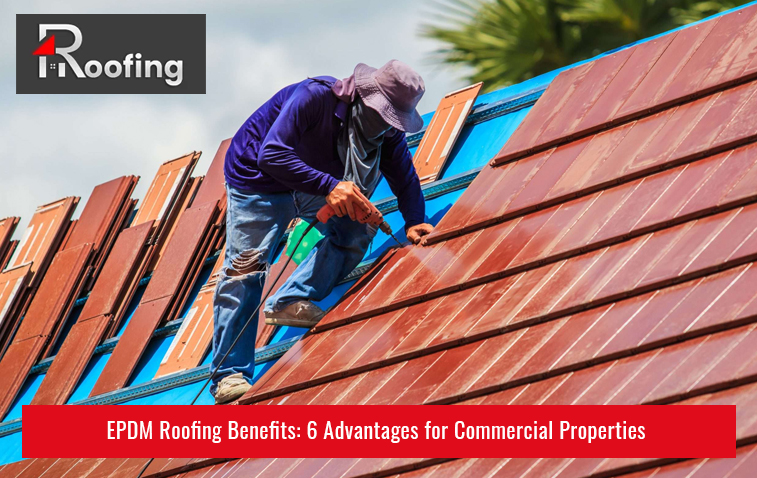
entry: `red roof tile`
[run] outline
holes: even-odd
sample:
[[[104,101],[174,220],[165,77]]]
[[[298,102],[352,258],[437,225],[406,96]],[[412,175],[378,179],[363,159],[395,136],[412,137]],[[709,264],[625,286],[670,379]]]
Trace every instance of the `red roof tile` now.
[[[413,163],[422,185],[435,181],[444,168],[448,158],[478,95],[483,83],[477,83],[448,94],[441,100],[433,116],[413,157]]]
[[[64,404],[72,393],[87,365],[95,348],[103,339],[116,321],[120,320],[124,305],[131,297],[143,270],[147,252],[149,248],[145,246],[152,230],[152,221],[123,230],[119,236],[76,322],[63,343],[33,399],[32,404]]]
[[[37,285],[58,247],[70,224],[70,218],[79,201],[79,197],[68,197],[58,201],[38,207],[28,225],[17,249],[8,265],[9,269],[31,262],[31,271],[34,275],[34,285]]]
[[[163,163],[156,174],[131,224],[133,226],[149,221],[154,221],[158,229],[162,228],[165,219],[171,211],[187,180],[190,176],[201,153],[194,152],[185,156]]]
[[[121,337],[91,393],[92,396],[119,389],[125,386],[141,357],[155,329],[163,322],[171,319],[183,302],[181,298],[185,295],[206,256],[209,245],[215,238],[215,234],[209,233],[218,215],[217,202],[203,204],[189,209],[182,214],[173,237],[166,249],[163,259],[153,274],[136,311]]]
[[[225,179],[223,170],[226,153],[230,144],[231,140],[230,138],[221,142],[204,179],[190,206],[197,206],[209,202],[220,201],[219,206],[220,210],[225,212]]]
[[[7,217],[9,218],[0,219],[0,271],[4,268],[6,263],[13,251],[14,246],[12,244],[11,238],[20,219],[19,217]]]
[[[186,314],[180,328],[173,339],[169,348],[165,354],[156,373],[155,378],[200,366],[210,348],[214,330],[213,323],[213,299],[219,272],[223,264],[225,254],[220,254],[213,269],[206,283],[201,288]]]

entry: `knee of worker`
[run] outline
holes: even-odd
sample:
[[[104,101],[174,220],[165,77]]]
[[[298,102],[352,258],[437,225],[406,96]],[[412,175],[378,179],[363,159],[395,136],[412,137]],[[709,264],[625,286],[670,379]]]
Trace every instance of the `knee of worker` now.
[[[268,269],[268,264],[266,260],[266,251],[259,249],[249,249],[241,252],[234,256],[227,262],[226,266],[223,270],[223,274],[227,280],[241,280],[261,274],[264,276]]]
[[[338,221],[327,236],[331,242],[337,246],[349,249],[354,249],[362,251],[366,250],[377,233],[377,227],[367,224],[361,224],[346,217],[346,221]]]
[[[241,252],[229,260],[221,271],[215,294],[215,303],[230,302],[229,307],[238,307],[243,303],[253,299],[257,296],[258,301],[270,265],[265,261],[265,251],[258,249],[250,249]]]
[[[221,271],[214,295],[214,318],[216,325],[235,323],[241,318],[246,319],[249,315],[260,302],[267,273],[265,269],[261,271],[257,270],[244,273],[233,267],[227,267]]]

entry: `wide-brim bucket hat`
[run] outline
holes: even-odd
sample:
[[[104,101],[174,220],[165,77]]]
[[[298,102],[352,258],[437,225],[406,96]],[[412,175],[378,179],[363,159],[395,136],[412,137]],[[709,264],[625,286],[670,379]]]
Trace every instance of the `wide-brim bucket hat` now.
[[[409,66],[399,60],[392,60],[377,69],[361,63],[356,66],[354,72],[355,88],[365,104],[379,113],[388,124],[401,131],[412,133],[419,131],[423,125],[423,121],[416,107],[425,92],[425,85],[420,75]]]

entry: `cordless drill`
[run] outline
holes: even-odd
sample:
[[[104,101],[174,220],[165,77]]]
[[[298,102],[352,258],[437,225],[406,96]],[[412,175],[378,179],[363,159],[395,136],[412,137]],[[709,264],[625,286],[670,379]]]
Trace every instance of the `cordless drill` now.
[[[400,247],[403,246],[393,233],[390,227],[384,219],[381,213],[372,203],[368,203],[368,209],[361,204],[353,203],[353,207],[358,216],[356,220],[361,223],[368,224],[378,227],[384,233],[391,236]],[[325,224],[329,219],[335,215],[335,212],[329,204],[325,204],[318,212],[316,216],[319,221]]]

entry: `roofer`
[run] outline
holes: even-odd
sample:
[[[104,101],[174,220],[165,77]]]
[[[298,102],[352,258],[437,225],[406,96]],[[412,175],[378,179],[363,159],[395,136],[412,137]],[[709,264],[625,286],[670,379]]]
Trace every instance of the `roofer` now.
[[[310,78],[283,88],[251,115],[234,136],[225,158],[225,175],[228,201],[225,264],[215,292],[214,307],[213,370],[217,366],[260,302],[267,270],[290,222],[297,216],[312,222],[321,207],[328,203],[337,214],[325,224],[317,225],[323,236],[291,276],[265,303],[266,323],[311,328],[325,315],[313,302],[324,299],[336,285],[358,265],[376,233],[376,227],[356,221],[355,205],[366,204],[382,173],[397,198],[408,239],[415,245],[434,228],[425,222],[425,203],[404,132],[419,132],[424,122],[415,108],[425,91],[422,77],[406,64],[393,59],[378,70],[362,63],[357,65],[352,76],[342,80],[326,76]],[[250,387],[254,369],[254,348],[257,324],[255,319],[214,376],[210,390],[218,404],[240,398]]]

